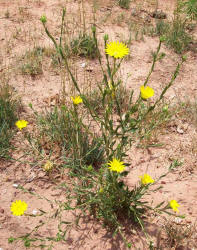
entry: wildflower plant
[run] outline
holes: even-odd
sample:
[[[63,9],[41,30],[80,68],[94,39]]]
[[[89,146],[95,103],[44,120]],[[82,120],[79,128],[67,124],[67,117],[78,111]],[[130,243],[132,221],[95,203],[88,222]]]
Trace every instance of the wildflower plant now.
[[[192,20],[197,20],[197,4],[196,0],[188,0],[184,1],[182,0],[178,2],[178,7],[181,12],[186,13],[189,19]]]
[[[80,207],[85,213],[87,209],[98,218],[106,224],[111,226],[116,232],[122,234],[120,219],[123,215],[128,218],[134,218],[135,222],[140,224],[144,230],[142,216],[147,209],[151,209],[145,202],[141,200],[145,194],[149,191],[150,186],[155,184],[155,181],[147,174],[141,177],[141,184],[136,184],[135,190],[129,190],[123,179],[128,173],[125,168],[130,164],[124,162],[128,149],[132,142],[132,133],[140,128],[140,125],[146,117],[158,104],[163,98],[167,90],[171,87],[179,72],[180,67],[184,60],[178,64],[170,81],[162,91],[159,97],[150,105],[144,101],[154,96],[154,89],[146,85],[150,83],[150,77],[159,58],[161,45],[164,40],[161,36],[157,50],[153,55],[153,61],[152,66],[145,81],[138,90],[139,96],[135,102],[132,97],[134,92],[132,89],[128,102],[128,110],[123,115],[116,93],[117,89],[121,82],[117,76],[123,60],[131,51],[124,43],[117,41],[108,42],[109,38],[107,34],[104,37],[106,67],[104,67],[102,59],[102,54],[99,49],[96,34],[96,28],[93,24],[92,31],[92,35],[96,49],[96,51],[103,76],[102,83],[98,87],[101,93],[102,100],[101,101],[104,112],[99,115],[90,104],[88,99],[82,92],[76,79],[69,66],[69,60],[62,47],[61,42],[58,44],[43,21],[45,32],[52,41],[59,55],[59,59],[65,66],[71,78],[76,91],[78,92],[78,96],[72,99],[74,106],[75,122],[85,128],[84,124],[76,105],[83,101],[83,105],[91,117],[97,124],[101,132],[101,139],[103,144],[105,160],[106,164],[101,164],[98,170],[94,168],[90,168],[83,164],[79,164],[77,170],[79,174],[73,173],[80,180],[75,187],[75,191],[77,203],[76,209]],[[118,119],[115,119],[113,112],[115,106],[117,111]],[[64,22],[65,12],[64,8],[62,16],[62,28]],[[87,129],[86,131],[91,134],[93,133]],[[167,204],[164,210],[169,209]]]
[[[146,195],[150,195],[151,192],[156,191],[151,187],[158,183],[161,178],[166,176],[177,164],[170,167],[168,172],[156,179],[154,179],[146,173],[142,173],[141,180],[136,182],[135,188],[130,189],[125,183],[125,178],[128,173],[127,153],[133,142],[133,134],[138,133],[144,120],[155,108],[163,98],[167,90],[171,87],[179,72],[180,67],[184,60],[178,64],[169,82],[161,92],[159,97],[153,97],[151,104],[148,100],[154,96],[154,91],[150,86],[150,77],[158,60],[163,39],[161,38],[156,52],[153,55],[153,63],[144,83],[140,84],[137,90],[138,96],[135,101],[133,97],[134,90],[131,91],[127,103],[127,110],[123,113],[116,93],[121,81],[118,76],[118,72],[125,57],[129,54],[130,50],[125,43],[117,41],[108,42],[109,38],[107,34],[104,37],[104,55],[100,51],[96,34],[96,27],[92,26],[92,34],[102,74],[101,84],[98,86],[100,93],[103,112],[99,114],[90,103],[88,98],[82,91],[76,78],[69,65],[69,59],[65,53],[62,44],[62,34],[66,10],[63,8],[61,31],[59,43],[53,36],[48,29],[47,22],[41,20],[46,33],[53,43],[58,54],[61,66],[64,65],[71,79],[77,95],[71,98],[72,104],[70,108],[65,105],[61,108],[62,116],[65,118],[63,127],[58,127],[59,121],[54,125],[55,129],[58,129],[63,139],[67,138],[69,151],[68,156],[64,156],[65,161],[63,165],[70,169],[69,175],[71,178],[72,188],[65,183],[60,186],[66,190],[66,202],[61,205],[61,208],[68,210],[81,210],[82,214],[92,215],[112,231],[114,235],[120,234],[127,247],[131,248],[131,244],[127,240],[124,231],[125,222],[129,222],[131,226],[135,224],[139,224],[149,240],[149,237],[144,226],[144,216],[148,210],[156,213],[160,213],[164,212],[170,214],[169,209],[177,210],[178,204],[162,202],[155,207],[151,206],[145,199]],[[88,125],[83,120],[85,114],[84,110],[96,125],[99,131],[99,135]],[[92,154],[102,155],[102,160],[94,164],[91,161]],[[69,130],[65,130],[65,124],[69,124]],[[116,118],[114,115],[114,107],[117,111]],[[80,107],[84,108],[81,113]],[[59,115],[57,109],[55,114]],[[104,63],[103,55],[105,58],[105,66]]]
[[[120,7],[125,9],[129,9],[130,3],[131,0],[118,0],[118,3]]]
[[[11,144],[11,140],[14,134],[15,128],[14,130],[15,125],[15,121],[16,122],[18,118],[18,113],[17,115],[20,105],[20,104],[19,100],[14,97],[12,89],[8,84],[3,82],[3,79],[0,79],[0,159],[3,158],[9,158],[10,156],[10,149],[14,148],[12,142]]]
[[[72,53],[72,54],[77,55],[79,56],[93,59],[97,57],[96,49],[95,44],[95,43],[92,37],[85,33],[84,33],[82,34],[81,34],[77,37],[71,41],[70,45],[70,49]],[[69,46],[64,46],[67,48],[69,48]]]

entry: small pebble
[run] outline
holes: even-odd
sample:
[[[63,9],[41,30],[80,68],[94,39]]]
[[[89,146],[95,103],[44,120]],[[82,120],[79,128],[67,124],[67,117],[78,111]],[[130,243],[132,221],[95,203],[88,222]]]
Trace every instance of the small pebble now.
[[[177,127],[177,131],[179,134],[183,134],[184,132],[184,130],[179,127]]]
[[[4,214],[2,213],[4,213],[4,209],[0,207],[0,213]]]
[[[7,192],[7,190],[6,189],[2,190],[2,193],[0,194],[6,194]]]
[[[177,217],[174,219],[174,221],[175,223],[180,224],[182,221],[182,219]]]
[[[92,72],[93,70],[94,69],[90,67],[85,70],[88,72]]]
[[[18,188],[19,185],[15,183],[12,185],[12,186],[16,188]]]
[[[131,15],[133,16],[137,16],[137,11],[134,7],[131,11]]]
[[[122,116],[122,120],[124,121],[126,117],[126,113],[125,112]]]
[[[146,22],[150,23],[151,21],[151,19],[149,15],[147,15],[147,17],[146,15],[144,19],[145,21]]]
[[[32,212],[33,215],[37,215],[38,212],[35,208]]]
[[[83,68],[85,68],[86,64],[87,63],[82,63],[81,66]]]

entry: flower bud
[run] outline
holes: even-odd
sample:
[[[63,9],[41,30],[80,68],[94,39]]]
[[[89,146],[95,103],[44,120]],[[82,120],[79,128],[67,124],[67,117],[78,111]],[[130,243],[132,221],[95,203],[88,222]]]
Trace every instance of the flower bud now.
[[[160,41],[162,42],[166,41],[166,37],[164,35],[160,37]]]
[[[96,26],[94,24],[92,27],[92,32],[95,33],[96,31]]]
[[[40,19],[40,20],[44,25],[47,21],[47,19],[45,15],[42,15]]]
[[[105,34],[104,37],[104,41],[106,42],[109,38],[108,34]]]
[[[187,59],[187,56],[185,55],[182,56],[182,60],[184,63]]]
[[[87,167],[87,171],[92,171],[93,169],[92,165],[90,165]]]
[[[168,105],[165,105],[162,110],[165,112],[168,111]]]
[[[53,162],[50,161],[48,159],[43,167],[43,171],[44,170],[47,172],[52,170],[53,168]]]

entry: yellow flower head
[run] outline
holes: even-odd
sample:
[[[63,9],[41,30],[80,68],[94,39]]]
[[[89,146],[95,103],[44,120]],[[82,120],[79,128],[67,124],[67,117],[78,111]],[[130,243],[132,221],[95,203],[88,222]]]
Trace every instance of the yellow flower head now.
[[[141,95],[142,100],[143,99],[147,99],[153,96],[154,94],[154,90],[148,86],[146,87],[142,86],[140,87]]]
[[[81,97],[80,96],[76,96],[76,97],[71,96],[71,98],[73,102],[73,104],[77,105],[81,103],[83,103],[83,101]]]
[[[111,42],[106,45],[106,49],[105,50],[106,54],[107,54],[115,58],[122,58],[127,55],[129,54],[129,48],[124,43],[117,41],[118,42],[114,41],[115,42]]]
[[[52,162],[48,160],[47,160],[44,166],[43,167],[44,170],[46,171],[50,171],[53,167],[53,162]]]
[[[28,122],[24,120],[19,120],[14,124],[19,128],[17,129],[21,130],[27,126],[28,124]]]
[[[176,200],[171,200],[169,203],[170,207],[174,210],[172,211],[179,212],[178,207],[180,207],[180,206],[177,202]]]
[[[154,183],[154,179],[150,178],[152,177],[147,174],[142,175],[144,176],[140,176],[141,180],[141,183],[144,185],[152,183]]]
[[[125,167],[124,163],[119,160],[115,158],[113,158],[113,160],[106,164],[110,165],[110,167],[107,167],[111,170],[117,172],[123,172],[125,168]]]
[[[26,202],[19,200],[14,201],[16,202],[12,202],[10,209],[13,215],[18,216],[19,216],[23,215],[25,211],[26,211],[28,206]]]

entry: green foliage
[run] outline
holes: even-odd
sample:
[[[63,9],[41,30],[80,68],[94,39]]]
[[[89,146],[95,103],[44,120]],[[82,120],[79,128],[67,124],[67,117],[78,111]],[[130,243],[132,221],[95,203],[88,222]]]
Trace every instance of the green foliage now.
[[[144,217],[147,211],[161,212],[171,213],[167,211],[169,208],[168,204],[163,206],[165,202],[162,202],[154,208],[149,205],[149,202],[144,200],[144,197],[149,195],[153,192],[155,192],[161,188],[161,186],[154,189],[150,187],[155,183],[143,184],[138,182],[133,189],[129,190],[128,186],[124,182],[124,177],[128,174],[127,170],[121,173],[114,172],[109,170],[106,163],[98,170],[85,166],[82,167],[80,173],[73,175],[78,178],[76,183],[74,183],[74,193],[73,197],[76,201],[76,209],[81,210],[83,214],[89,214],[103,223],[103,225],[112,231],[114,235],[120,233],[127,247],[130,245],[122,232],[125,228],[129,229],[135,226],[141,226],[146,235],[146,231],[144,227]],[[175,160],[169,168],[168,172],[159,177],[159,178],[156,182],[167,175],[171,170],[181,165]]]
[[[186,120],[191,123],[196,127],[197,127],[197,100],[193,101],[187,99],[183,102],[180,102],[175,105],[176,115],[180,120]]]
[[[54,48],[48,47],[43,47],[45,48],[40,48],[42,51],[41,55],[51,59],[51,65],[53,66],[57,66],[59,64],[59,60],[57,59],[59,59],[58,54]]]
[[[125,9],[129,9],[130,3],[131,0],[118,0],[118,3],[120,7]]]
[[[97,57],[97,52],[95,42],[93,38],[85,33],[81,34],[79,34],[79,36],[71,41],[70,45],[71,51],[74,55],[82,56],[83,57],[87,57],[92,59]]]
[[[147,193],[149,189],[149,185],[140,185],[131,190],[129,190],[122,180],[122,177],[128,174],[128,172],[123,172],[122,174],[109,171],[105,165],[97,171],[93,169],[88,169],[87,167],[83,167],[84,173],[79,175],[78,176],[80,182],[76,184],[74,189],[76,197],[75,198],[77,201],[77,208],[79,208],[86,213],[87,211],[96,218],[103,222],[105,226],[106,226],[117,233],[119,227],[121,228],[127,221],[131,221],[132,225],[142,223],[142,218],[145,212],[149,207],[147,206],[148,202],[145,202],[141,200],[143,196]]]
[[[156,35],[162,36],[166,34],[168,31],[170,27],[170,24],[161,19],[162,20],[160,20],[156,22],[156,26],[155,31]]]
[[[44,49],[40,47],[37,47],[31,51],[26,52],[24,56],[22,57],[21,62],[19,68],[22,74],[27,75],[29,75],[33,77],[37,75],[39,75],[43,73],[42,68],[42,58],[44,50]]]
[[[125,112],[128,108],[130,104],[129,104],[132,91],[130,94],[128,91],[126,87],[126,86],[123,85],[121,81],[120,83],[117,87],[116,92],[116,97],[120,107],[121,112]],[[117,108],[113,109],[117,112],[118,112]]]
[[[105,85],[102,85],[102,83],[98,83],[99,86],[100,84],[99,88],[96,88],[91,92],[86,95],[89,102],[89,105],[94,109],[96,113],[101,114],[101,113],[103,114],[105,110],[105,106],[102,105],[102,99],[103,97],[101,91],[98,89],[102,87],[103,91],[105,91],[106,88]],[[125,86],[124,87],[121,81],[120,81],[118,85],[114,94],[115,94],[119,104],[121,112],[123,112],[127,110],[128,108],[130,96],[130,94],[127,90]],[[118,111],[116,106],[114,105],[113,109],[114,113],[117,113]],[[108,94],[112,94],[113,96],[113,91],[112,91],[108,89]],[[115,104],[115,98],[113,101],[114,101]]]
[[[106,66],[107,70],[105,70],[101,61],[101,54],[98,47],[98,42],[96,36],[96,28],[92,27],[93,39],[96,51],[103,75],[102,83],[97,86],[100,92],[98,96],[101,100],[95,105],[91,105],[94,103],[89,96],[84,95],[81,91],[80,87],[69,66],[68,58],[63,52],[63,47],[59,46],[44,24],[43,23],[46,33],[53,42],[56,49],[65,65],[75,87],[83,101],[83,108],[88,112],[80,111],[77,105],[73,105],[75,109],[65,110],[72,119],[72,124],[70,121],[65,122],[63,127],[68,126],[73,133],[68,131],[70,142],[75,141],[72,145],[72,150],[74,163],[70,162],[71,171],[69,175],[77,177],[76,186],[74,183],[75,199],[77,203],[76,209],[81,209],[85,214],[87,210],[95,217],[111,228],[116,233],[122,234],[122,223],[126,218],[131,219],[133,223],[138,223],[144,231],[143,220],[143,215],[147,209],[153,209],[147,205],[147,203],[142,201],[143,196],[149,191],[149,185],[142,185],[136,186],[133,190],[129,190],[122,178],[127,175],[126,171],[119,173],[109,171],[106,164],[97,164],[98,169],[91,165],[91,160],[87,163],[75,160],[84,158],[84,154],[76,152],[75,147],[79,152],[83,152],[83,147],[86,143],[82,138],[82,133],[86,132],[85,137],[87,141],[89,135],[96,135],[83,123],[82,118],[87,113],[91,116],[91,118],[97,125],[100,132],[100,136],[105,159],[105,163],[115,158],[121,161],[127,156],[127,151],[131,144],[133,139],[131,135],[140,130],[148,116],[154,111],[158,104],[163,98],[165,93],[169,89],[179,73],[180,64],[178,64],[170,81],[162,91],[159,98],[151,105],[147,103],[139,96],[136,101],[133,101],[133,90],[127,96],[125,91],[121,92],[121,82],[116,75],[120,67],[122,61],[116,60],[110,61],[109,55],[106,55]],[[156,52],[153,55],[153,62],[149,73],[143,85],[146,86],[154,69],[156,62],[161,59],[160,48],[164,39],[160,39],[159,45]],[[122,102],[126,98],[126,104],[123,112]],[[98,114],[98,103],[101,108],[102,112]],[[105,47],[109,36],[105,36]],[[163,209],[164,212],[170,206],[166,205]],[[117,111],[115,119],[114,115],[114,110]],[[158,210],[163,203],[157,206]],[[65,14],[65,9],[63,12],[63,19]]]
[[[95,112],[99,114],[99,113],[103,112],[102,99],[102,95],[99,89],[98,88],[94,88],[92,91],[86,94],[88,101],[89,99],[89,104],[92,106],[95,111]]]
[[[103,156],[102,141],[98,138],[90,139],[90,134],[88,129],[77,116],[76,109],[70,109],[63,105],[60,109],[56,107],[51,111],[41,115],[37,115],[37,122],[38,120],[40,142],[48,142],[48,147],[52,150],[55,144],[63,150],[67,157],[72,157],[75,163],[81,162],[81,164],[91,164],[95,166],[103,162]]]
[[[186,0],[181,0],[179,3],[179,7],[180,11],[181,11],[187,14],[188,17],[192,20],[197,20],[197,1],[195,0],[190,0],[184,1]]]
[[[184,52],[188,49],[189,43],[190,43],[192,39],[190,35],[186,32],[186,24],[185,20],[184,20],[179,17],[178,17],[174,19],[171,27],[169,31],[169,33],[167,33],[167,39],[166,41],[167,45],[173,48],[174,48],[175,52],[180,54]]]
[[[158,133],[162,133],[162,129],[165,129],[168,123],[176,112],[177,111],[166,104],[160,104],[145,117],[139,126],[138,130],[136,131],[137,137],[138,138],[140,139],[140,143],[145,146],[148,147],[148,145],[154,146],[156,142],[158,137]],[[147,107],[142,105],[141,109],[141,113],[140,116],[145,112],[146,112]]]
[[[84,94],[78,81],[71,69],[69,58],[62,43],[62,36],[64,28],[64,19],[66,11],[63,9],[60,40],[59,44],[49,31],[47,27],[47,22],[42,22],[44,28],[46,33],[53,43],[59,59],[65,67],[71,80],[77,94],[76,98],[81,100],[75,103],[75,97],[71,105],[65,105],[60,108],[57,108],[41,116],[35,112],[38,120],[39,128],[39,132],[38,141],[49,144],[52,151],[55,144],[61,148],[61,165],[69,169],[68,180],[60,186],[65,188],[65,202],[55,201],[59,207],[55,213],[55,218],[59,216],[60,220],[58,227],[57,238],[51,237],[50,239],[57,241],[63,240],[66,233],[61,230],[61,212],[64,210],[74,210],[81,211],[83,216],[92,215],[111,231],[113,235],[120,234],[127,247],[132,247],[123,233],[127,222],[131,227],[136,224],[141,227],[146,236],[150,246],[152,246],[148,235],[144,226],[145,215],[149,212],[160,213],[164,212],[170,214],[172,214],[166,210],[171,209],[169,203],[162,202],[155,207],[151,206],[149,200],[145,201],[145,196],[151,192],[155,192],[162,187],[158,187],[154,190],[151,189],[152,184],[156,183],[170,171],[178,165],[178,161],[170,167],[168,172],[159,177],[155,182],[147,173],[141,182],[136,181],[135,187],[129,189],[123,178],[127,176],[126,166],[130,166],[126,162],[128,150],[131,146],[134,139],[134,135],[140,134],[142,129],[148,120],[152,119],[149,128],[141,133],[150,134],[158,117],[162,120],[166,120],[168,108],[162,106],[162,113],[160,117],[156,109],[163,99],[166,92],[172,85],[178,74],[184,58],[176,67],[169,82],[161,91],[159,97],[155,97],[150,103],[148,99],[152,97],[154,93],[153,89],[147,86],[150,81],[151,74],[154,72],[155,65],[165,54],[160,52],[162,43],[165,39],[161,36],[157,50],[152,54],[153,60],[151,68],[145,80],[141,85],[143,88],[143,95],[134,96],[134,90],[127,92],[122,86],[122,82],[119,78],[118,73],[124,56],[128,54],[128,47],[117,43],[119,50],[110,43],[108,44],[109,53],[105,55],[105,64],[100,52],[96,35],[96,27],[92,26],[92,37],[85,35],[81,35],[80,39],[75,39],[71,45],[77,55],[92,57],[92,50],[89,45],[90,40],[98,59],[103,75],[98,86],[98,97],[99,101],[94,105],[95,93],[92,100],[90,96]],[[105,34],[104,39],[105,49],[109,38]],[[44,143],[40,143],[41,150]],[[109,162],[111,162],[111,167],[109,170]],[[80,215],[76,217],[79,221]],[[102,113],[97,111],[101,109]]]
[[[163,35],[165,36],[166,44],[168,46],[174,49],[176,53],[181,54],[185,52],[185,51],[189,49],[189,45],[192,40],[192,38],[188,33],[186,30],[187,26],[186,20],[183,19],[179,16],[175,16],[172,23],[168,23],[162,20],[159,20],[156,24],[155,33],[160,36]]]
[[[185,5],[185,10],[188,16],[192,19],[193,19],[197,20],[197,1],[195,0],[190,0],[186,2]]]
[[[17,119],[17,110],[18,104],[19,104],[17,100],[13,98],[13,94],[11,89],[7,84],[5,85],[0,86],[0,158],[9,156],[9,150],[11,146],[11,140],[13,136],[14,132],[12,130]]]
[[[192,49],[192,47],[190,46],[193,41],[193,39],[189,32],[189,30],[193,29],[195,25],[196,24],[190,21],[194,19],[195,19],[197,14],[197,1],[195,0],[184,1],[180,0],[178,3],[177,8],[174,13],[174,17],[172,22],[168,22],[163,20],[160,20],[156,22],[155,34],[160,36],[164,36],[165,37],[166,45],[172,48],[173,48],[176,53],[181,54],[190,49]],[[187,17],[181,13],[187,13]]]

